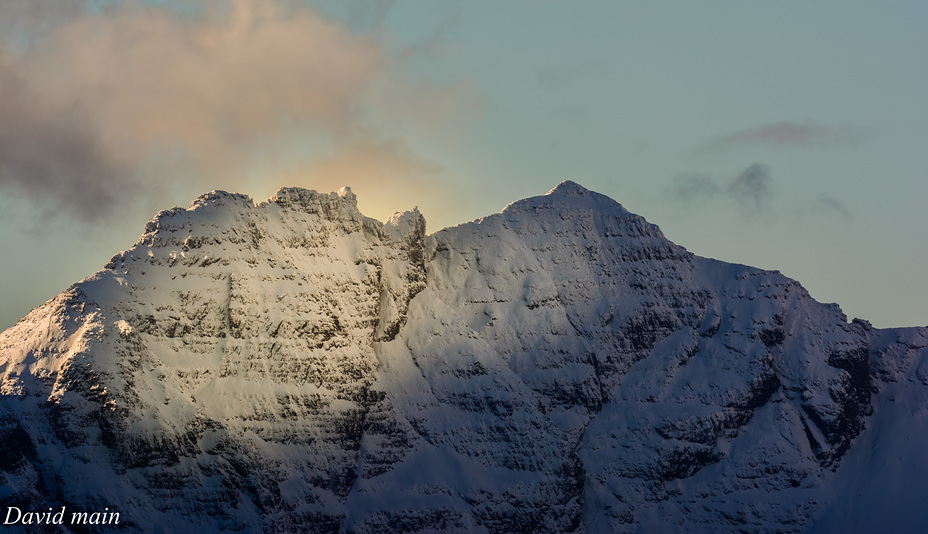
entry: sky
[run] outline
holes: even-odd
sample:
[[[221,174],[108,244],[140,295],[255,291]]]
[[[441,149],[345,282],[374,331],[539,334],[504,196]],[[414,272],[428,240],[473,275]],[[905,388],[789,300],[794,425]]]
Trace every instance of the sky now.
[[[329,192],[350,185],[364,214],[380,220],[418,205],[431,232],[500,211],[509,202],[544,193],[567,178],[612,198],[661,227],[667,237],[696,254],[779,271],[801,282],[819,302],[838,302],[849,318],[861,317],[880,327],[928,325],[928,210],[923,208],[928,198],[928,1],[869,2],[841,0],[757,2],[493,1],[206,1],[13,0],[0,3],[0,330],[102,266],[111,256],[134,245],[152,215],[214,189],[242,192],[261,202],[285,185]]]

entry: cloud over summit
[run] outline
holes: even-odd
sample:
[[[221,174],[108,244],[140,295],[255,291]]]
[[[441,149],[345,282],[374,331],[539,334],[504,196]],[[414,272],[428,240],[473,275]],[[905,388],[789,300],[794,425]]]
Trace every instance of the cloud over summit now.
[[[203,190],[242,186],[249,166],[263,159],[292,160],[309,157],[299,151],[281,156],[282,147],[319,144],[338,154],[359,143],[365,146],[382,137],[365,119],[364,98],[385,75],[383,50],[375,39],[357,34],[296,3],[281,7],[272,2],[239,2],[222,11],[212,3],[195,4],[203,9],[194,16],[139,4],[122,4],[97,12],[71,10],[51,29],[34,9],[17,14],[25,25],[33,21],[35,34],[24,39],[7,30],[0,38],[0,189],[24,196],[49,210],[64,212],[91,221],[121,202],[141,195],[159,195],[187,177]],[[380,145],[400,148],[390,162],[409,161],[412,168],[422,168],[421,161],[399,141]]]

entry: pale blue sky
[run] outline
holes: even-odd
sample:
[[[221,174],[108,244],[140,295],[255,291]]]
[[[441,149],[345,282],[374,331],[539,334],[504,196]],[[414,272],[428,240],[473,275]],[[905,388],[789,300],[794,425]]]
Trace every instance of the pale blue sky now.
[[[928,144],[928,2],[432,2],[399,0],[395,2],[314,2],[311,11],[265,5],[251,14],[252,32],[227,42],[236,52],[176,45],[197,31],[230,35],[234,9],[196,30],[197,11],[105,9],[85,34],[88,17],[78,10],[0,7],[0,45],[5,47],[0,93],[16,80],[35,88],[20,106],[69,110],[41,123],[16,110],[0,110],[0,159],[27,149],[60,153],[59,166],[76,169],[42,179],[23,178],[35,165],[0,165],[1,329],[133,244],[152,214],[212,189],[240,190],[261,201],[285,184],[327,190],[350,184],[364,213],[379,219],[418,204],[432,231],[495,212],[513,200],[541,194],[566,178],[609,196],[660,226],[669,238],[697,254],[780,271],[800,281],[819,301],[838,302],[850,317],[863,317],[882,327],[928,325],[928,286],[922,268],[928,261],[928,173],[923,154]],[[198,119],[168,117],[156,143],[140,117],[146,102],[184,101],[186,89],[225,101]],[[155,27],[154,38],[128,37],[119,56],[86,44],[82,35],[139,35],[117,29]],[[183,83],[134,85],[120,70],[126,56],[158,80],[180,78]],[[161,44],[172,65],[202,53],[209,61],[179,72],[140,51]],[[256,38],[258,24],[270,29],[292,25],[294,40],[277,43]],[[230,71],[202,74],[203,66],[234,64],[255,49],[261,58]],[[98,132],[97,142],[85,145],[67,136]],[[81,185],[70,198],[57,193],[73,182]],[[317,100],[294,98],[285,89],[316,96]],[[89,51],[83,56],[69,55],[77,42]],[[100,198],[80,195],[100,183]],[[78,58],[94,68],[71,69]],[[309,64],[306,77],[289,75]],[[271,103],[257,107],[267,93]]]

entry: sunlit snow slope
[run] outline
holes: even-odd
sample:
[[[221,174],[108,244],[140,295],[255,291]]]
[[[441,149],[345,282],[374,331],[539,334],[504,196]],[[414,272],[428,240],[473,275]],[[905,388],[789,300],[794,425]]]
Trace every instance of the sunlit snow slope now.
[[[416,210],[396,214],[384,224],[360,214],[350,189],[328,194],[290,188],[257,205],[246,196],[212,191],[186,208],[163,211],[150,221],[137,244],[0,335],[0,508],[117,510],[124,531],[367,532],[763,532],[919,530],[928,522],[928,457],[928,328],[876,330],[860,319],[849,323],[836,304],[819,304],[796,282],[774,272],[697,257],[667,240],[658,228],[604,196],[565,181],[546,195],[515,202],[498,214],[426,235],[424,218]]]

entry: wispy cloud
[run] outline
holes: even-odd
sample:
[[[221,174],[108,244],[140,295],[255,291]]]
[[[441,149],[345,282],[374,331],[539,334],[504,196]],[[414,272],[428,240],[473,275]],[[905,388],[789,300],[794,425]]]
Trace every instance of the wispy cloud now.
[[[196,16],[130,2],[99,10],[58,9],[43,0],[34,9],[13,13],[20,24],[34,33],[0,34],[0,186],[5,192],[23,195],[47,211],[66,213],[86,221],[96,220],[115,207],[145,198],[151,202],[186,178],[202,189],[235,188],[248,182],[245,175],[256,160],[267,159],[269,147],[298,146],[301,139],[316,139],[339,155],[368,148],[376,138],[379,157],[368,158],[367,170],[374,173],[379,162],[397,176],[398,165],[407,164],[413,176],[431,169],[402,142],[385,142],[368,119],[368,96],[379,86],[402,87],[405,81],[393,79],[383,47],[375,37],[356,34],[299,3],[236,2],[227,10],[212,2],[196,3]],[[445,101],[442,87],[413,87],[423,102]],[[417,110],[414,103],[402,102],[406,116],[431,116],[430,110]],[[392,3],[381,2],[374,18],[382,18]],[[304,153],[276,159],[305,162]]]
[[[717,137],[703,145],[702,150],[706,151],[721,150],[744,147],[828,147],[853,145],[860,140],[860,133],[851,127],[843,126],[828,126],[811,123],[777,122],[737,131]]]
[[[752,216],[768,211],[773,198],[771,174],[766,166],[754,163],[729,180],[719,180],[709,175],[701,174],[684,175],[676,177],[665,191],[665,195],[674,201],[691,205],[699,205],[716,201],[733,201],[744,216]]]
[[[404,48],[400,55],[401,60],[407,60],[418,57],[430,57],[436,55],[437,51],[442,50],[447,44],[446,42],[448,38],[460,24],[461,18],[460,11],[454,11],[446,17],[422,40]]]
[[[707,200],[717,197],[723,190],[717,183],[713,177],[703,174],[680,175],[674,178],[671,185],[666,192],[673,200],[685,203],[701,203]]]
[[[396,4],[396,0],[344,0],[348,7],[349,11],[349,22],[354,26],[370,30],[376,30],[382,27],[388,14]]]
[[[771,177],[767,167],[759,164],[752,164],[733,179],[725,189],[726,193],[736,200],[743,213],[750,214],[767,209],[773,194],[770,189]]]
[[[749,218],[765,215],[782,215],[789,212],[793,216],[805,217],[810,216],[837,216],[847,222],[854,221],[853,212],[843,202],[831,195],[823,193],[815,196],[795,199],[791,202],[792,208],[784,207],[785,211],[775,211],[774,179],[768,167],[756,162],[728,179],[715,177],[708,174],[688,174],[675,177],[663,192],[664,198],[691,209],[706,207],[716,208],[727,205],[736,207],[741,216]]]
[[[562,63],[551,65],[539,71],[536,80],[539,85],[545,87],[552,87],[566,84],[581,78],[595,78],[603,76],[608,70],[608,66],[602,62],[593,60],[570,63]]]
[[[815,213],[825,213],[835,214],[847,222],[855,220],[852,211],[842,202],[828,194],[817,194],[815,205],[813,209]]]

